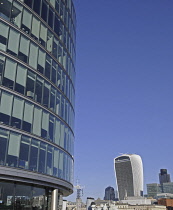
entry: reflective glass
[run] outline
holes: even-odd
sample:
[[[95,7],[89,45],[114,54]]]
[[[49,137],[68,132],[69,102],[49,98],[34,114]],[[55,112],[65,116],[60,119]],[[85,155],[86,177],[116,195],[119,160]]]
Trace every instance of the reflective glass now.
[[[5,92],[2,92],[1,97],[0,112],[0,122],[5,124],[9,125],[11,113],[12,107],[12,103],[13,97],[12,95]]]
[[[21,26],[23,31],[25,31],[28,35],[30,33],[31,25],[31,20],[32,16],[30,12],[27,11],[29,10],[24,9],[23,12],[22,26]],[[26,0],[29,2],[31,2],[31,0]]]
[[[12,61],[14,60],[8,59],[6,61],[4,76],[3,81],[3,85],[11,89],[13,89],[15,79],[16,73],[16,62]]]
[[[23,7],[18,4],[17,2],[13,1],[13,4],[11,12],[11,22],[15,25],[20,28],[21,27],[21,23],[22,11]]]
[[[38,143],[40,143],[36,140],[32,139],[31,147],[30,152],[30,159],[29,164],[30,162],[29,169],[32,171],[37,171],[38,159]]]
[[[21,128],[21,125],[23,114],[24,100],[22,100],[19,98],[18,97],[14,97],[13,106],[13,108],[11,120],[11,125],[16,128],[20,128],[19,129]]]
[[[5,210],[5,209],[9,210],[13,210],[14,200],[14,184],[9,182],[0,182],[0,190],[1,188],[0,200],[4,202],[0,204],[0,209]]]
[[[30,142],[31,142],[30,138],[29,138],[26,136],[22,136],[21,141],[20,147],[19,160],[19,167],[24,169],[28,169],[29,154]]]
[[[7,20],[8,22],[10,20],[10,16],[12,3],[12,0],[1,0],[0,3],[1,1],[0,12],[0,17],[1,17]]]
[[[6,49],[7,42],[8,38],[8,33],[9,27],[1,22],[0,27],[0,49],[5,51]]]
[[[44,21],[47,22],[47,15],[48,11],[47,2],[46,4],[45,0],[43,0],[42,3],[42,9],[41,16]]]
[[[39,16],[40,14],[40,12],[41,0],[34,0],[33,5],[33,9]]]
[[[0,129],[0,165],[4,165],[5,163],[6,152],[7,148],[8,138],[8,132],[2,129]]]
[[[8,52],[15,56],[19,55],[18,54],[19,40],[20,34],[16,31],[12,29],[10,29],[9,37],[8,42]]]
[[[32,187],[28,185],[28,186],[26,185],[16,184],[15,193],[15,204],[14,202],[15,209],[18,209],[27,210],[31,209],[32,203]]]
[[[8,152],[6,164],[7,166],[16,167],[17,167],[19,155],[20,144],[20,140],[21,136],[16,133],[12,133],[11,131],[10,135],[8,148]]]
[[[39,161],[38,172],[43,173],[45,173],[45,168],[46,154],[46,144],[41,142],[40,145],[39,157]]]
[[[26,85],[26,84],[27,69],[26,68],[20,65],[18,65],[17,70],[16,80],[15,89],[16,91],[22,94],[24,94]]]

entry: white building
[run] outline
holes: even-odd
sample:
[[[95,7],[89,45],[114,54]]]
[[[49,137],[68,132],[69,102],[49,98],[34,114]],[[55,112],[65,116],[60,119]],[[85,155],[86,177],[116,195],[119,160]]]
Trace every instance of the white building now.
[[[135,197],[143,196],[143,166],[142,161],[140,156],[135,154],[124,154],[114,159],[114,166],[116,178],[117,185],[119,198],[121,200],[127,199],[125,198],[130,197],[136,196]]]

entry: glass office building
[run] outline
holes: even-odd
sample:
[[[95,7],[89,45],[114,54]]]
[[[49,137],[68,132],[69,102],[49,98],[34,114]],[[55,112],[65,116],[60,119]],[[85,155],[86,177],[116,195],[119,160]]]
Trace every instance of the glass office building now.
[[[73,159],[74,129],[75,63],[75,37],[76,19],[74,7],[72,0],[0,0],[0,209],[28,209],[55,210],[59,204],[59,197],[67,196],[73,192]]]
[[[138,197],[143,196],[143,167],[142,160],[140,156],[135,154],[123,154],[125,155],[118,156],[118,157],[114,159],[114,167],[116,178],[117,188],[118,190],[119,200],[125,200],[129,197]]]

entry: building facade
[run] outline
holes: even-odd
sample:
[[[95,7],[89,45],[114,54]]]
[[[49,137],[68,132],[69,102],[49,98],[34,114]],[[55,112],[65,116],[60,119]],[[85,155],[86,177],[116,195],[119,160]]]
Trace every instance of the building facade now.
[[[140,156],[135,154],[124,154],[114,159],[114,166],[118,191],[119,199],[122,200],[126,199],[127,197],[131,197],[136,196],[134,197],[143,196],[143,166],[142,161]]]
[[[160,184],[167,183],[167,182],[171,182],[170,176],[171,175],[167,173],[167,169],[160,169],[159,178]]]
[[[147,196],[150,197],[155,198],[157,195],[158,194],[162,193],[162,186],[160,184],[154,183],[150,183],[152,184],[147,184]]]
[[[104,200],[111,200],[115,201],[115,192],[113,187],[110,186],[105,189],[105,193]]]
[[[75,35],[76,21],[74,5],[72,0],[0,0],[0,209],[34,209],[51,210],[56,209],[59,204],[58,199],[63,196],[67,196],[73,192],[73,160],[74,128],[75,64]]]

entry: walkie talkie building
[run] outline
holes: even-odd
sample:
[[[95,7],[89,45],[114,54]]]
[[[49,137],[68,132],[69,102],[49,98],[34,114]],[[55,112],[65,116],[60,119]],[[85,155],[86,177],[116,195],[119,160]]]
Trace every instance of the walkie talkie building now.
[[[72,0],[0,0],[0,209],[17,209],[28,210],[32,209],[53,210],[57,209],[59,197],[70,195],[73,191],[73,160],[74,129],[75,63],[75,35],[76,21],[74,5]]]
[[[117,187],[118,189],[119,199],[122,200],[126,199],[128,197],[136,197],[143,196],[143,166],[142,161],[140,156],[135,154],[124,154],[114,159],[114,166],[116,177]]]

